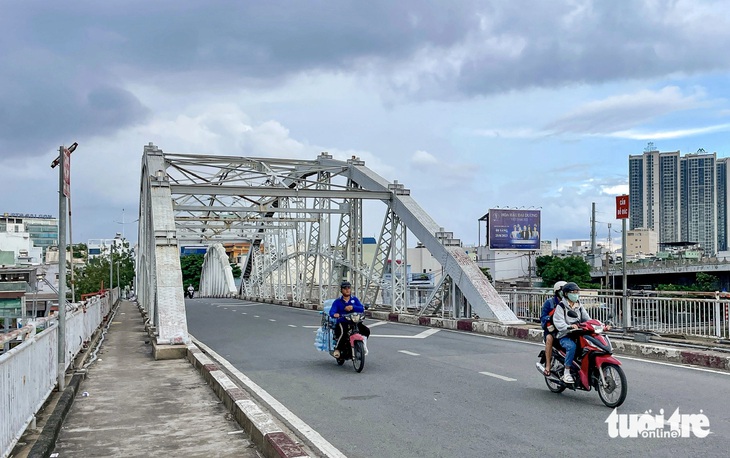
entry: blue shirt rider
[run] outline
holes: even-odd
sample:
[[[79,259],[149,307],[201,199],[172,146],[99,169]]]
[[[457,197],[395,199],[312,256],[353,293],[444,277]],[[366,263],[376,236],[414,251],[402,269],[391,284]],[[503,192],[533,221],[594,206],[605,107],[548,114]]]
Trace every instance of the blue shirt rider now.
[[[564,281],[559,281],[554,284],[553,290],[554,295],[546,300],[542,307],[541,314],[541,325],[544,331],[545,351],[545,364],[542,369],[545,376],[549,376],[551,371],[552,359],[552,352],[555,333],[555,328],[551,325],[552,329],[548,329],[548,321],[550,317],[550,312],[559,304],[563,297],[562,287],[567,283]]]
[[[342,295],[333,302],[329,312],[329,316],[337,319],[337,323],[334,330],[334,335],[337,342],[333,357],[339,358],[341,352],[349,346],[349,342],[342,337],[347,335],[346,329],[355,324],[343,318],[345,314],[355,312],[360,313],[364,313],[364,306],[357,297],[351,294],[351,283],[348,281],[343,281],[340,286]],[[366,356],[368,352],[367,345],[367,338],[370,334],[370,330],[360,322],[357,324],[359,332],[364,336],[364,345]]]

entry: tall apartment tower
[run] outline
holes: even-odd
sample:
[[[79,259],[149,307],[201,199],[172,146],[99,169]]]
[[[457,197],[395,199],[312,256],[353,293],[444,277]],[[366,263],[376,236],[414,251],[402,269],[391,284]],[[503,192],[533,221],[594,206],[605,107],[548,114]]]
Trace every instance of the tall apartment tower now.
[[[629,155],[629,222],[631,230],[641,228],[657,231],[659,242],[677,242],[681,240],[680,214],[680,152],[661,152],[654,150],[649,150],[640,155]]]
[[[708,256],[728,249],[730,230],[727,213],[730,188],[730,164],[727,158],[717,159],[716,153],[707,153],[703,150],[681,157],[679,152],[660,152],[648,147],[643,155],[629,155],[630,229],[646,228],[657,231],[659,243],[684,241],[698,243]]]
[[[728,251],[730,243],[729,239],[730,235],[730,222],[728,216],[728,208],[730,193],[730,161],[726,158],[721,158],[716,160],[717,178],[717,242],[717,251]]]

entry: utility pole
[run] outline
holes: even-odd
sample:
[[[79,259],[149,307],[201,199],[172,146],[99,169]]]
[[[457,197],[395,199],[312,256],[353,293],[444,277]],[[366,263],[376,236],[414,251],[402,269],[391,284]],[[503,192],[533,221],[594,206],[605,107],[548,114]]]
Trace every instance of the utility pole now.
[[[596,222],[596,206],[595,202],[592,203],[591,224],[591,255],[595,257],[596,251],[596,226],[595,228]]]
[[[63,146],[59,146],[59,157],[52,162],[51,168],[59,166],[59,273],[58,306],[59,310],[58,321],[57,362],[57,380],[59,392],[65,390],[65,370],[66,354],[65,339],[66,317],[66,236],[67,222],[66,218],[67,204],[66,200],[70,195],[70,155],[77,148],[77,143],[73,143],[68,149]]]

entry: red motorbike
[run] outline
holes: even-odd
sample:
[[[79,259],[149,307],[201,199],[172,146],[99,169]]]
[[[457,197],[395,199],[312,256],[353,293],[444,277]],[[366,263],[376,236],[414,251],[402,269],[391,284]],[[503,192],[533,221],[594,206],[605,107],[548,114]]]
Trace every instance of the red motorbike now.
[[[335,343],[333,338],[326,338],[320,350],[327,351],[335,358],[338,365],[343,365],[346,360],[352,360],[354,368],[358,373],[363,370],[365,362],[365,338],[359,331],[357,324],[365,320],[365,316],[363,313],[352,312],[342,316],[352,324],[347,327],[346,335],[342,337],[349,340],[350,346],[346,347],[338,356],[335,356]],[[328,312],[320,312],[322,315],[322,329],[328,331],[326,336],[332,336],[336,323],[336,319],[329,317]]]
[[[597,390],[601,401],[610,408],[619,407],[624,401],[627,394],[627,381],[620,362],[612,355],[613,351],[610,339],[604,334],[605,326],[599,320],[590,320],[579,324],[580,328],[571,331],[569,336],[574,337],[578,344],[573,364],[573,372],[577,373],[574,384],[567,384],[562,381],[561,377],[566,369],[564,365],[566,351],[559,343],[558,339],[554,339],[554,344],[550,372],[549,376],[544,375],[542,368],[546,361],[544,349],[539,353],[538,371],[544,376],[548,388],[555,393],[560,393],[567,389],[589,391],[593,388]],[[571,310],[568,315],[574,314],[578,316]]]

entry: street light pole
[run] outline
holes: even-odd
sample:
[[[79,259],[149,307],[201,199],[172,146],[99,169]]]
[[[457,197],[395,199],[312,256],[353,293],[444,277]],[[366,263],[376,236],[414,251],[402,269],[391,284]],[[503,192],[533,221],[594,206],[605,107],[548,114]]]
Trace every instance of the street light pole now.
[[[59,315],[58,320],[58,342],[57,381],[60,393],[65,389],[65,338],[66,316],[66,229],[67,225],[66,218],[66,197],[64,189],[66,178],[65,174],[66,160],[65,149],[62,145],[59,149],[59,260],[59,277],[58,300]]]

